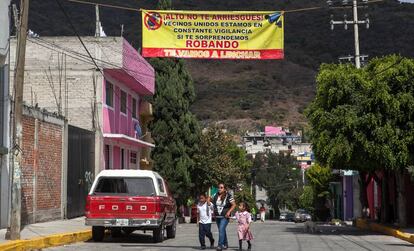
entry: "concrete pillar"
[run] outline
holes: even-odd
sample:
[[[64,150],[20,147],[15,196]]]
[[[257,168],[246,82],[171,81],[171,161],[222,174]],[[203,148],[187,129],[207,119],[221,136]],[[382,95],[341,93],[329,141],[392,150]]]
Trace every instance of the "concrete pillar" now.
[[[68,171],[68,122],[66,117],[65,119],[64,126],[62,136],[62,171],[61,176],[62,174],[61,183],[61,218],[64,219],[67,217],[67,189],[68,183],[67,185]]]
[[[10,123],[8,114],[10,114],[10,105],[8,97],[9,89],[9,68],[8,63],[9,57],[9,23],[10,17],[9,12],[10,0],[1,0],[0,3],[0,70],[5,74],[0,74],[4,77],[0,82],[4,83],[0,87],[2,90],[0,93],[4,94],[0,98],[0,102],[2,102],[0,109],[4,109],[0,113],[4,118],[1,132],[2,136],[3,142],[0,142],[0,147],[2,147],[0,155],[0,224],[0,228],[4,228],[8,226],[8,220],[10,204],[10,175],[9,171],[10,155],[8,151],[10,144]]]

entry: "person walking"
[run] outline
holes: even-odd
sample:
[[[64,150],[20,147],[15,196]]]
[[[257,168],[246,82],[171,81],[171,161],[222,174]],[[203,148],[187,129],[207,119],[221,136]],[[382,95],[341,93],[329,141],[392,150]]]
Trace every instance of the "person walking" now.
[[[199,240],[201,247],[200,249],[202,250],[206,249],[205,238],[207,236],[210,242],[210,248],[214,248],[214,239],[211,230],[212,219],[213,209],[214,211],[213,205],[210,200],[205,194],[200,194],[199,197],[199,202],[197,206],[197,223],[199,227]]]
[[[239,211],[235,214],[238,224],[237,230],[239,242],[239,251],[242,251],[242,244],[243,240],[247,241],[248,245],[248,250],[250,251],[252,247],[251,242],[252,239],[253,241],[253,236],[251,230],[250,231],[250,226],[252,222],[252,217],[248,209],[248,205],[244,202],[239,203]]]
[[[257,213],[256,208],[257,207],[253,207],[251,210],[252,218],[255,223],[256,221],[257,214],[256,216]]]
[[[261,222],[263,222],[264,224],[265,220],[266,210],[263,203],[262,205],[261,203],[261,207],[259,211],[260,211],[260,218]]]
[[[233,197],[227,190],[226,186],[222,182],[218,187],[218,191],[213,198],[214,212],[216,217],[216,221],[218,228],[219,234],[219,238],[218,242],[217,251],[220,251],[228,248],[228,242],[226,230],[232,211],[235,209],[236,205],[235,201]]]

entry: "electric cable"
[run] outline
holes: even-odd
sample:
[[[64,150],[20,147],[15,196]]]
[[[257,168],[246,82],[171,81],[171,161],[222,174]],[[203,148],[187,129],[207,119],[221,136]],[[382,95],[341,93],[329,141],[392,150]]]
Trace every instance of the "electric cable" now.
[[[60,0],[55,0],[59,6],[60,9],[63,13],[66,19],[70,25],[72,29],[75,33],[78,39],[87,53],[89,57],[92,61],[94,65],[97,68],[94,70],[98,70],[101,74],[104,79],[105,79],[105,76],[103,72],[99,67],[95,60],[90,53],[76,29],[71,19],[65,10],[60,2]],[[131,109],[126,104],[125,107],[131,114],[132,116],[133,114],[133,113]],[[113,93],[120,99],[118,100],[122,100],[120,96],[117,92],[113,90]],[[135,115],[137,118],[136,114]]]
[[[119,9],[132,11],[136,12],[140,12],[142,10],[139,8],[135,8],[124,6],[108,4],[105,4],[94,2],[79,0],[66,0],[66,1],[75,3],[93,5],[97,5],[109,8]],[[289,10],[284,10],[281,12],[288,13],[303,12],[317,10],[327,8],[329,8],[325,6],[317,6],[313,7],[301,8]],[[367,1],[367,4],[382,2],[386,1],[384,0],[369,0],[371,1]],[[347,8],[345,7],[331,7],[331,9],[342,8]]]

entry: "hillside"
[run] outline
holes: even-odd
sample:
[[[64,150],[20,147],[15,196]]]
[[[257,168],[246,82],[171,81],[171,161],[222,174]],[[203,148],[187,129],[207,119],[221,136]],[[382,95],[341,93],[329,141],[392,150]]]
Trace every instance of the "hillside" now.
[[[335,15],[336,19],[342,19],[345,12],[351,17],[350,10],[337,10],[333,12],[326,8],[312,11],[287,13],[285,25],[285,48],[286,59],[282,61],[225,61],[185,60],[196,83],[197,100],[192,109],[202,121],[223,121],[236,127],[241,124],[245,128],[268,123],[291,125],[306,123],[301,113],[314,94],[314,77],[321,62],[336,62],[338,56],[353,54],[353,29],[345,30],[337,26],[335,31],[331,31],[329,23],[331,14]],[[401,4],[394,0],[388,0],[381,3],[371,4],[369,8],[360,10],[361,17],[368,12],[372,23],[370,30],[361,27],[361,52],[372,57],[393,53],[414,57],[414,4]],[[179,9],[204,10],[287,10],[318,6],[326,6],[326,1],[311,0],[261,1],[235,0],[173,0],[174,8]],[[30,28],[42,36],[53,35],[74,35],[57,6],[55,0],[32,0],[29,24]],[[107,35],[119,35],[121,23],[126,27],[124,35],[135,47],[140,48],[141,20],[139,12],[101,8],[101,19]],[[93,6],[72,3],[62,0],[81,35],[94,35],[94,22],[95,14]],[[140,8],[154,9],[157,1],[153,0],[134,1],[130,0],[103,0],[98,2]]]

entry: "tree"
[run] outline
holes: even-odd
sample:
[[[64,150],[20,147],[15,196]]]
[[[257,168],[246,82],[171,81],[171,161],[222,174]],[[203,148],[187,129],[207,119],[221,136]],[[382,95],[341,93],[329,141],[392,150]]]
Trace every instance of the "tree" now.
[[[300,208],[300,197],[303,193],[303,188],[300,186],[298,186],[291,189],[285,193],[281,194],[281,200],[282,204],[281,205],[283,209],[283,205],[288,209],[292,211],[294,211]]]
[[[303,189],[303,193],[300,195],[299,200],[299,204],[300,208],[303,208],[309,211],[309,212],[313,212],[314,210],[314,195],[312,186],[305,186]]]
[[[405,177],[410,169],[414,164],[414,60],[400,57],[402,56],[389,56],[382,58],[374,59],[366,69],[369,77],[369,85],[367,98],[363,104],[365,114],[371,118],[369,125],[372,129],[368,134],[371,143],[368,146],[369,151],[378,162],[378,166],[383,166],[385,170],[394,172],[396,179],[398,198],[398,218],[400,226],[407,226],[407,219],[405,181]]]
[[[168,180],[171,190],[177,198],[177,202],[182,205],[191,194],[192,185],[191,176],[195,167],[195,156],[199,149],[200,129],[198,122],[195,117],[190,111],[190,107],[195,99],[195,95],[192,78],[186,69],[183,61],[178,59],[160,58],[155,58],[150,61],[156,72],[156,91],[153,99],[154,119],[150,125],[150,129],[156,146],[152,153],[152,157],[154,161],[154,170],[157,171]],[[160,0],[158,7],[162,9],[171,9],[171,0]]]
[[[368,208],[368,203],[366,191],[368,174],[373,173],[378,167],[376,159],[369,154],[363,135],[365,135],[367,129],[363,122],[365,119],[362,104],[365,98],[364,93],[368,85],[363,77],[364,73],[363,70],[359,70],[351,65],[329,65],[323,64],[316,79],[317,85],[317,93],[315,98],[311,103],[305,112],[311,126],[310,138],[311,140],[316,159],[323,165],[335,169],[352,169],[360,171],[360,175],[361,193],[360,197],[362,208]]]
[[[332,170],[329,168],[320,166],[318,163],[306,171],[306,176],[309,183],[312,189],[313,199],[313,204],[314,212],[316,219],[324,221],[329,218],[330,213],[330,209],[326,207],[326,201],[330,199],[329,183],[332,178]]]
[[[193,179],[195,187],[194,192],[201,192],[206,190],[213,185],[216,185],[222,182],[231,188],[235,189],[239,185],[245,185],[250,174],[251,162],[247,159],[245,151],[236,145],[232,136],[224,132],[218,127],[214,126],[205,130],[201,137],[200,146],[200,151],[197,157],[197,163],[196,168],[193,174]]]
[[[255,199],[252,194],[250,189],[242,188],[243,189],[238,189],[235,193],[234,197],[236,202],[245,202],[248,206],[250,210],[254,208],[256,208],[256,204]]]
[[[254,165],[257,169],[256,181],[258,186],[263,188],[266,190],[269,201],[275,211],[276,215],[279,215],[279,206],[285,204],[295,204],[287,201],[288,198],[286,194],[298,187],[301,182],[301,177],[300,170],[295,157],[288,154],[280,154],[269,152],[256,155]]]
[[[406,222],[404,187],[404,176],[413,164],[414,148],[413,140],[414,136],[412,119],[414,115],[414,61],[396,55],[372,60],[364,69],[356,69],[350,65],[322,65],[317,78],[317,93],[315,98],[307,109],[306,114],[312,127],[311,138],[315,155],[318,161],[325,166],[337,169],[352,169],[360,171],[361,191],[361,202],[363,207],[367,207],[366,184],[370,177],[378,178],[375,171],[394,172],[398,181],[399,219],[400,225],[404,226]]]

